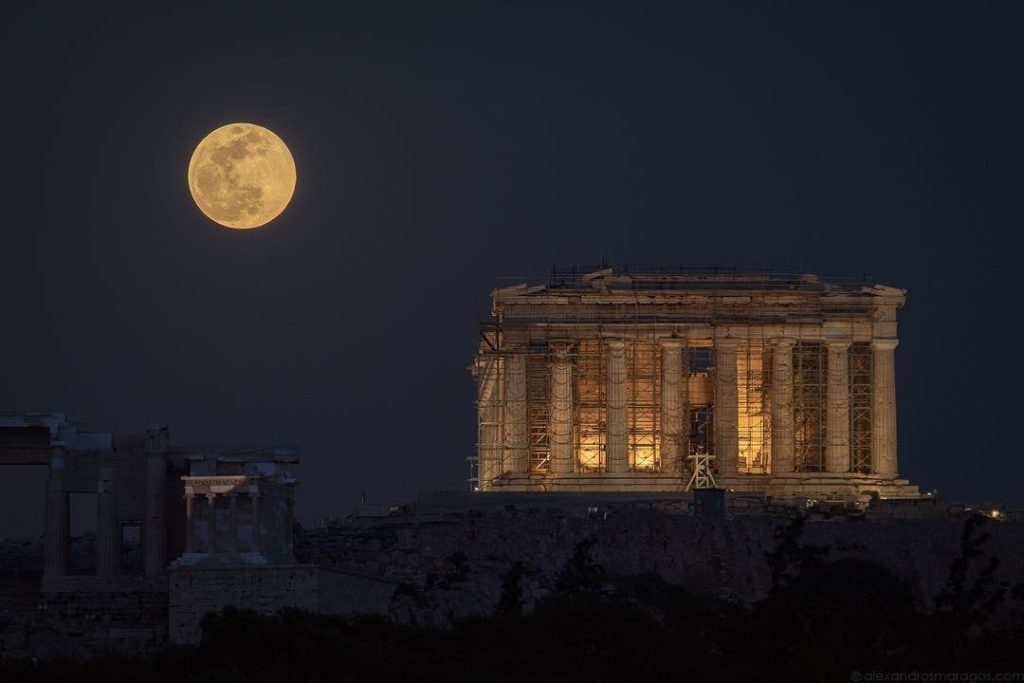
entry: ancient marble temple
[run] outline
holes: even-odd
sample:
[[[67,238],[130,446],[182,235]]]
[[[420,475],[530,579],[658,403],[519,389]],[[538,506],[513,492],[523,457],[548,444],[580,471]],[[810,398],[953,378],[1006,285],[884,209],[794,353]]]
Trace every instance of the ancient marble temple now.
[[[917,496],[917,489],[898,475],[894,352],[898,344],[897,312],[905,302],[905,289],[791,273],[746,273],[676,269],[603,269],[591,272],[553,270],[546,285],[516,284],[493,291],[492,321],[482,324],[474,371],[478,387],[478,442],[473,486],[482,491],[678,491],[707,486],[779,496],[803,496],[840,500]]]

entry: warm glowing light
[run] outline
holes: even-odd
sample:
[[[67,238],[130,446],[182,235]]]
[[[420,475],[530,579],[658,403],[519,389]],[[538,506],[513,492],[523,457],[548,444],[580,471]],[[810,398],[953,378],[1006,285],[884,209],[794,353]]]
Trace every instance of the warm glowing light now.
[[[199,209],[210,219],[223,226],[235,229],[250,229],[265,225],[282,213],[291,200],[296,184],[296,169],[292,155],[282,139],[267,128],[248,123],[233,123],[221,127],[208,134],[195,149],[189,164],[188,181],[192,196]]]
[[[660,389],[661,359],[656,342],[638,342],[627,343],[626,361],[627,371],[626,391],[627,395],[628,455],[630,468],[635,471],[658,471],[660,467],[661,426],[660,421]]]
[[[738,441],[739,457],[738,470],[743,473],[770,473],[771,434],[770,423],[770,402],[765,374],[768,365],[765,361],[763,347],[760,343],[743,343],[737,351]]]
[[[578,439],[577,460],[580,471],[602,471],[605,466],[605,445],[606,389],[607,379],[604,375],[604,358],[605,350],[598,340],[580,340],[577,364],[577,405]]]

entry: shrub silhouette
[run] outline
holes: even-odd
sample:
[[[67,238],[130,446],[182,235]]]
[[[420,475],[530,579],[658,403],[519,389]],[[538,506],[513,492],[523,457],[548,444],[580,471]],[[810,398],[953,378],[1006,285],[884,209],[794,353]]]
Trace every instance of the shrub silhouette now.
[[[587,543],[580,544],[564,571],[556,594],[538,602],[532,613],[522,614],[522,566],[505,576],[501,606],[494,616],[463,621],[446,630],[406,627],[379,617],[333,617],[287,609],[269,616],[230,608],[202,620],[203,640],[198,646],[169,649],[147,662],[109,656],[83,663],[0,663],[0,680],[79,681],[209,681],[217,683],[279,681],[592,681],[763,680],[767,678],[817,681],[848,680],[851,671],[1015,671],[1024,664],[1019,601],[1005,626],[987,624],[983,632],[976,632],[999,589],[992,586],[979,523],[965,529],[962,554],[951,566],[949,583],[936,613],[917,610],[910,587],[879,566],[855,560],[827,561],[821,549],[801,545],[799,522],[780,529],[780,542],[767,559],[778,579],[768,598],[748,608],[693,594],[652,574],[625,576],[611,574],[590,561]]]

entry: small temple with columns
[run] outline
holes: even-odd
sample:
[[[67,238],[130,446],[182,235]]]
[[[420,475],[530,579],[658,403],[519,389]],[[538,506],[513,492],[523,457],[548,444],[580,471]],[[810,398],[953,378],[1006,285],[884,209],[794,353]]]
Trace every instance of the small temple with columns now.
[[[553,270],[545,284],[515,283],[492,291],[492,320],[482,323],[473,371],[478,387],[478,440],[471,485],[478,491],[669,492],[711,487],[783,498],[796,496],[847,501],[920,496],[917,488],[900,476],[897,456],[895,352],[898,343],[897,313],[906,301],[906,290],[859,280],[826,278],[791,272],[758,273],[680,268]]]
[[[292,546],[294,492],[296,482],[291,473],[300,461],[294,449],[272,448],[211,449],[170,444],[168,427],[154,424],[142,435],[113,434],[94,430],[68,419],[65,414],[0,413],[0,465],[38,466],[47,469],[44,525],[43,592],[58,592],[107,590],[111,579],[150,581],[154,589],[166,591],[168,569],[214,566],[274,566],[293,563]],[[70,497],[77,494],[96,494],[95,570],[91,575],[73,575],[70,562],[71,528]],[[134,531],[138,533],[141,561],[137,567],[127,566],[125,541]]]

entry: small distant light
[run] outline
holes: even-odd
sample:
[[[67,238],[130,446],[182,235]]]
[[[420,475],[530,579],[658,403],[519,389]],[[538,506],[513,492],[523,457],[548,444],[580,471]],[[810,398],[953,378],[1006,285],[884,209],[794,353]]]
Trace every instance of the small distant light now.
[[[993,518],[999,518],[1001,515],[1001,511],[997,509],[994,509],[990,511],[990,516]]]

